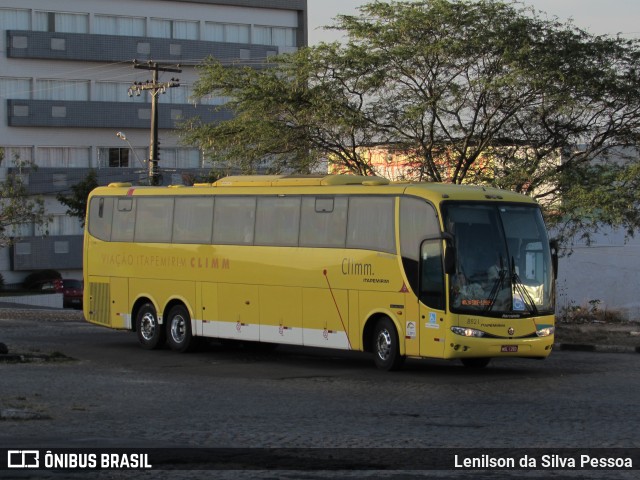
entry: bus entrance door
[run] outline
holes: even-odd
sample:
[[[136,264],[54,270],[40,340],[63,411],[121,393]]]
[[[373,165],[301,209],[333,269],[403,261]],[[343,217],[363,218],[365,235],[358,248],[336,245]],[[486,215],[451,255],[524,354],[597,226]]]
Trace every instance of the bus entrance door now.
[[[443,243],[440,237],[424,240],[421,245],[420,258],[419,288],[420,348],[420,356],[433,357],[440,357],[444,354],[445,338],[445,303],[446,302],[443,262]]]
[[[426,306],[420,302],[420,355],[426,357],[440,357],[444,354],[445,340],[445,328],[444,324],[445,312]]]

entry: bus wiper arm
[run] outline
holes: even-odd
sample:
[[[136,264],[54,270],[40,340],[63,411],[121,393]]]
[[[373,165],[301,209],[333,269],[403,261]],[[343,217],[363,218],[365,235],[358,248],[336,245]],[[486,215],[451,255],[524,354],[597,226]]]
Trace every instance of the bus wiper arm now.
[[[521,295],[523,302],[528,306],[529,312],[534,315],[538,315],[538,310],[535,302],[527,290],[517,272],[515,266],[515,262],[512,256],[511,263],[512,269],[512,283],[515,291]]]
[[[499,293],[502,288],[506,275],[506,270],[503,265],[502,256],[500,259],[500,266],[498,278],[494,282],[488,298],[489,302],[484,309],[485,312],[491,311],[497,299]]]

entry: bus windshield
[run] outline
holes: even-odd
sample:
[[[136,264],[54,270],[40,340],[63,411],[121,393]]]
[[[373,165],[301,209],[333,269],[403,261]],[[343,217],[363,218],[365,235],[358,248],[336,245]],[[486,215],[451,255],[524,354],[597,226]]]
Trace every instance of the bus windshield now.
[[[446,229],[452,236],[456,254],[455,269],[450,282],[451,311],[514,318],[552,313],[554,308],[552,266],[548,238],[540,210],[536,205],[449,202],[442,205]]]

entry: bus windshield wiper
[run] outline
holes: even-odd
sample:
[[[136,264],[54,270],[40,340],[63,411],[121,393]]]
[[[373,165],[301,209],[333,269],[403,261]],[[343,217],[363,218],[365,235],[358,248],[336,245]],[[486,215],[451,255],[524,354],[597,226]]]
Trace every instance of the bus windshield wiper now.
[[[512,256],[511,263],[511,275],[514,291],[520,295],[523,301],[528,308],[529,312],[534,315],[538,315],[538,310],[535,302],[527,290],[517,272],[515,266],[515,262]]]
[[[491,311],[497,299],[499,293],[503,286],[504,281],[506,276],[506,270],[503,263],[502,257],[500,257],[500,265],[498,278],[494,282],[488,298],[489,302],[485,307],[483,311],[487,312]]]

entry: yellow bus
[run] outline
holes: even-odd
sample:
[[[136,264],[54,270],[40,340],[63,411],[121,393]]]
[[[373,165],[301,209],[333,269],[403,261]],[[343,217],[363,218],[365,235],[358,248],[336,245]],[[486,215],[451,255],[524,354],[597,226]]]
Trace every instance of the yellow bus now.
[[[167,344],[175,351],[190,351],[201,337],[333,348],[371,352],[378,368],[389,370],[399,368],[406,357],[460,359],[465,366],[485,367],[493,357],[546,358],[554,344],[554,284],[557,259],[548,239],[539,206],[531,198],[511,192],[481,187],[438,184],[398,184],[381,178],[350,175],[321,176],[232,176],[207,185],[155,187],[115,184],[97,188],[89,195],[84,244],[84,317],[90,322],[112,328],[135,331],[142,348],[155,349]]]

